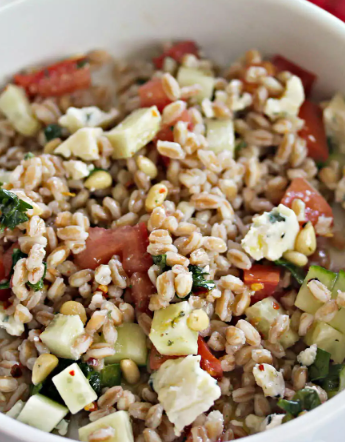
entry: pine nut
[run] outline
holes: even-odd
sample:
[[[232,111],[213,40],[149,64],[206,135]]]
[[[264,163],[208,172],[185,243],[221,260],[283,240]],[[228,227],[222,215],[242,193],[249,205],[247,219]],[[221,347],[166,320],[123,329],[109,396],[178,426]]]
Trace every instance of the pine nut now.
[[[144,156],[141,155],[137,157],[137,165],[139,169],[152,179],[156,178],[158,171],[156,165],[148,158]]]
[[[283,258],[284,258],[288,261],[300,267],[304,267],[308,262],[308,257],[303,254],[299,252],[290,250],[283,254]]]
[[[101,170],[95,172],[84,182],[84,186],[91,191],[105,189],[111,186],[112,182],[112,178],[110,174],[108,172]]]
[[[306,256],[310,256],[315,252],[317,244],[316,243],[316,236],[314,228],[311,222],[308,222],[298,234],[296,240],[295,247],[295,251],[303,254]]]
[[[121,360],[120,365],[121,369],[126,381],[130,384],[136,384],[140,379],[140,372],[135,362],[130,359],[125,359]]]
[[[32,376],[32,381],[34,385],[37,385],[46,379],[49,374],[55,369],[58,364],[59,360],[55,355],[49,354],[41,354],[36,360],[33,367]]]
[[[188,327],[192,330],[197,332],[202,331],[207,329],[210,323],[209,318],[205,311],[201,309],[197,309],[193,311],[192,311],[188,317],[187,322]]]
[[[150,212],[155,208],[161,205],[167,197],[168,191],[167,187],[163,184],[159,183],[151,187],[151,188],[145,201],[145,207],[148,212]]]
[[[87,319],[87,317],[86,312],[84,307],[80,302],[72,301],[67,301],[62,305],[60,309],[60,313],[64,315],[78,315],[83,323],[84,324],[86,323]]]

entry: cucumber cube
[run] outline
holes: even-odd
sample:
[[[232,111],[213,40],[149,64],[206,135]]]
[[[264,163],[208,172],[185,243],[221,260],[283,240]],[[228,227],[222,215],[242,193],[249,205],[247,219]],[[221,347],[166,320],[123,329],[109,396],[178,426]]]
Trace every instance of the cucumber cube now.
[[[328,352],[331,354],[331,358],[335,363],[339,364],[343,362],[345,357],[345,335],[336,330],[332,327],[324,322],[320,321],[316,321],[306,335],[304,340],[307,345],[310,346],[313,344],[317,344],[318,348]]]
[[[61,420],[65,417],[69,410],[64,406],[40,394],[35,395],[31,396],[20,413],[17,419],[19,421],[46,432],[51,432]]]
[[[81,410],[87,405],[97,399],[97,395],[90,385],[89,382],[77,364],[78,363],[74,363],[52,378],[54,384],[63,400],[72,414],[74,414]]]
[[[345,308],[341,308],[331,322],[328,323],[337,330],[344,334],[345,334]],[[344,270],[340,270],[332,291],[332,299],[336,299],[338,294],[338,290],[343,291],[345,291],[345,272]]]
[[[104,363],[109,364],[119,363],[123,359],[131,359],[138,365],[142,366],[146,365],[147,357],[146,335],[138,324],[132,323],[125,323],[118,327],[117,326],[118,337],[114,347],[115,349],[115,354],[106,358]]]
[[[110,427],[114,429],[115,431],[113,436],[106,439],[106,442],[133,442],[134,440],[131,422],[130,421],[129,414],[125,411],[119,411],[110,414],[106,416],[79,429],[79,437],[80,441],[85,442],[89,442],[89,436],[96,431],[105,428]]]
[[[286,314],[285,310],[281,306],[273,297],[268,297],[258,302],[253,305],[246,310],[247,319],[250,323],[255,326],[264,337],[266,339],[268,338],[269,330],[271,326],[274,321],[279,315]],[[290,329],[282,335],[279,341],[284,348],[288,348],[294,345],[299,339],[298,334],[294,330]]]
[[[84,333],[84,327],[79,315],[66,316],[68,315],[57,314],[45,330],[40,336],[43,343],[48,347],[51,352],[58,357],[67,359],[78,360],[82,354],[72,346],[77,338]]]
[[[161,121],[161,116],[156,106],[136,110],[126,117],[122,122],[109,132],[105,132],[104,136],[108,138],[113,147],[113,158],[116,159],[130,158],[139,150],[151,141],[155,137],[159,130]]]
[[[208,120],[206,124],[207,135],[207,139],[209,147],[212,150],[217,154],[218,153],[225,150],[230,151],[233,157],[235,143],[234,126],[232,120],[228,119],[226,120]]]
[[[209,76],[200,70],[194,68],[190,68],[181,66],[177,74],[177,81],[181,87],[187,86],[191,86],[197,84],[201,86],[201,90],[195,97],[200,103],[204,98],[211,99],[213,94],[214,84],[214,77]]]
[[[113,364],[105,366],[100,372],[101,382],[101,387],[111,387],[122,384],[121,383],[121,371],[120,364]]]
[[[187,324],[187,319],[191,309],[191,308],[187,300],[179,303],[169,305],[168,307],[157,311],[155,311],[149,336],[152,342],[159,352],[164,355],[186,355],[197,354],[198,350],[197,339],[198,341],[198,332],[192,331]]]
[[[329,289],[332,290],[336,277],[336,274],[330,271],[318,266],[311,266],[305,279],[300,289],[295,302],[295,306],[301,310],[308,313],[313,314],[319,309],[323,304],[314,297],[307,286],[307,283],[312,279],[318,279],[322,283]]]

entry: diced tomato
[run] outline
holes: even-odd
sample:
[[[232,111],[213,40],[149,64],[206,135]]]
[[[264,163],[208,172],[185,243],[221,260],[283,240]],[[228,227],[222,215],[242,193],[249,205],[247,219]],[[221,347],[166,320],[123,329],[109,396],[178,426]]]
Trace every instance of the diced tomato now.
[[[325,162],[328,159],[329,153],[325,129],[323,121],[322,112],[321,108],[316,104],[306,100],[300,108],[299,117],[305,121],[305,124],[303,128],[298,134],[307,141],[308,155],[312,158],[317,161]]]
[[[303,178],[295,178],[291,183],[286,192],[281,202],[284,205],[291,208],[292,203],[294,199],[300,199],[306,204],[306,208],[305,212],[307,220],[312,222],[315,225],[317,222],[320,215],[324,215],[326,217],[333,217],[332,209],[322,195],[314,188]]]
[[[3,255],[2,260],[4,267],[4,275],[3,279],[8,277],[10,274],[12,266],[12,256],[14,249],[19,249],[19,243],[17,242],[15,242],[6,251]],[[1,282],[1,278],[0,280]]]
[[[212,354],[207,345],[201,336],[199,334],[198,341],[198,353],[201,357],[200,365],[202,369],[206,371],[212,376],[218,379],[223,376],[223,370],[221,366],[221,362]]]
[[[175,44],[161,55],[153,59],[153,61],[157,69],[162,69],[164,62],[165,57],[169,57],[174,59],[179,63],[181,63],[184,55],[188,54],[192,54],[198,57],[198,49],[194,41],[182,41]]]
[[[140,312],[144,312],[149,314],[153,313],[148,309],[150,298],[150,296],[154,294],[156,290],[149,278],[147,273],[139,272],[135,272],[130,279],[131,292],[133,301],[137,308]]]
[[[272,60],[272,62],[276,67],[279,72],[284,71],[288,71],[300,78],[303,84],[306,96],[310,95],[313,85],[318,77],[315,74],[305,69],[282,56],[278,55],[275,55]]]
[[[172,102],[167,96],[163,88],[161,79],[155,78],[140,86],[139,91],[140,103],[141,107],[148,107],[156,105],[159,111],[163,111],[164,107]]]
[[[170,142],[174,141],[173,131],[171,127],[169,126],[163,126],[157,134],[154,140],[156,143],[158,140],[165,141],[170,141]]]
[[[70,93],[80,89],[84,89],[89,87],[91,83],[91,77],[89,68],[84,57],[82,58],[65,60],[47,67],[39,71],[27,74],[15,74],[14,79],[15,83],[25,89],[28,95],[33,96],[38,95],[43,97],[58,96]]]
[[[160,354],[154,346],[152,346],[150,353],[150,366],[151,370],[158,370],[165,361],[172,359],[176,359],[182,356],[174,356],[164,355]]]
[[[259,290],[255,290],[256,287],[252,287],[255,291],[255,294],[252,298],[252,303],[257,302],[267,297],[272,295],[275,291],[279,283],[280,279],[280,269],[274,266],[266,265],[254,264],[250,270],[244,270],[244,283],[250,287],[254,284],[261,284],[263,287]]]
[[[146,250],[148,243],[148,236],[147,229],[144,223],[141,223],[135,226],[126,226],[115,229],[106,229],[97,227],[89,229],[89,236],[86,242],[86,249],[75,257],[76,264],[83,268],[95,269],[98,265],[107,263],[115,253],[122,255],[124,269],[130,275],[137,271],[145,273],[152,264],[152,259]]]
[[[8,279],[12,265],[12,252],[15,247],[11,246],[9,250],[4,253],[4,255],[0,256],[0,282]],[[11,295],[11,289],[0,289],[0,301],[7,301]]]

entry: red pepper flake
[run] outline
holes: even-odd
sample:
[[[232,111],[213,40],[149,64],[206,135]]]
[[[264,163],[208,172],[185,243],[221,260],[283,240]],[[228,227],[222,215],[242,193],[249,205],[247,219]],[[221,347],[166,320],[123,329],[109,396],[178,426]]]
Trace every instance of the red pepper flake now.
[[[259,370],[262,371],[264,371],[264,365],[262,364],[259,365]]]
[[[86,361],[88,365],[95,367],[97,367],[99,363],[97,359],[93,358],[90,358]]]
[[[10,373],[13,378],[18,378],[22,376],[22,372],[21,368],[19,364],[16,364],[12,366]]]
[[[76,371],[72,370],[68,373],[72,376],[75,376],[75,372]]]
[[[280,306],[275,302],[273,302],[273,309],[278,310],[279,310]]]
[[[159,191],[160,194],[161,192],[161,194],[166,192],[167,191],[163,188],[162,187]]]

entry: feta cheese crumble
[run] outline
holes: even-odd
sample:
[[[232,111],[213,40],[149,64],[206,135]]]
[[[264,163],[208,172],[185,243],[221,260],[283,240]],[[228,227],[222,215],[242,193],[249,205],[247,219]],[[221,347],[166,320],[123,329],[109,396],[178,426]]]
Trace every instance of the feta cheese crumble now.
[[[313,364],[315,360],[317,353],[317,346],[318,345],[314,344],[308,348],[303,351],[301,351],[297,357],[297,361],[301,364],[305,366],[309,366]]]
[[[59,124],[63,127],[67,128],[69,132],[73,133],[80,129],[84,127],[105,127],[115,121],[119,114],[119,112],[117,109],[113,109],[108,112],[104,112],[94,105],[89,107],[79,108],[72,107],[68,108],[66,114],[59,118]]]
[[[274,397],[283,397],[285,390],[285,382],[282,373],[277,371],[272,365],[264,363],[260,364],[256,364],[253,369],[253,374],[255,378],[256,383],[263,389],[265,396]]]
[[[264,258],[274,261],[282,257],[283,253],[289,250],[293,249],[296,237],[299,231],[299,225],[295,212],[282,204],[281,204],[270,212],[265,212],[261,215],[254,218],[253,223],[249,231],[243,239],[242,242],[243,249],[254,259],[258,261]]]
[[[275,428],[276,427],[281,425],[283,420],[285,416],[285,414],[273,414],[269,415],[265,418],[260,427],[260,431],[264,431]]]
[[[211,377],[208,373],[200,368],[200,356],[195,356],[189,355],[188,357],[165,361],[157,372],[153,374],[153,388],[157,392],[159,401],[163,406],[169,419],[175,426],[175,435],[180,435],[183,428],[190,424],[202,413],[208,410],[221,395],[221,391],[215,379]]]
[[[69,160],[71,161],[67,161],[63,162],[63,165],[68,175],[68,177],[74,180],[79,180],[88,176],[89,176],[91,169],[92,171],[94,167],[95,166],[91,165],[90,166],[85,163],[81,161]]]

